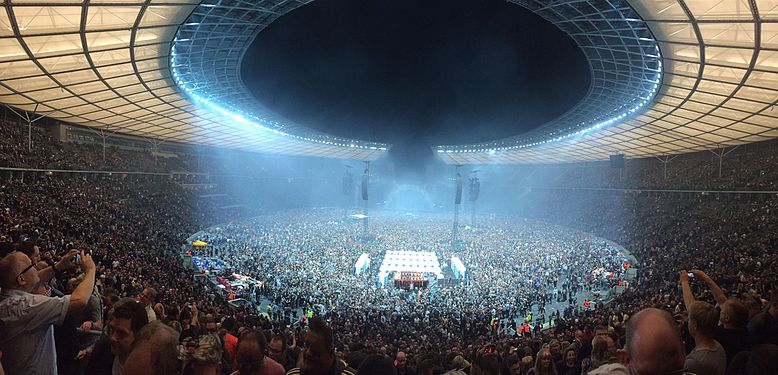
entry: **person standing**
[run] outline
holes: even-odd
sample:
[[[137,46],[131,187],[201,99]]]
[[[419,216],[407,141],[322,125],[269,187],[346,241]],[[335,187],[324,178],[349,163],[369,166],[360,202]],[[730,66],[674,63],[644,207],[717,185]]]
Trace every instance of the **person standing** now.
[[[731,362],[735,355],[742,351],[750,350],[752,346],[752,339],[750,334],[746,327],[748,320],[748,311],[744,304],[739,300],[735,298],[727,298],[722,289],[717,285],[715,281],[704,272],[698,269],[694,269],[690,271],[695,278],[705,283],[709,289],[720,309],[720,319],[714,335],[715,340],[719,342],[725,350],[727,357],[727,363]]]
[[[109,314],[106,333],[96,344],[84,374],[91,375],[106,374],[121,375],[130,352],[138,334],[145,325],[149,323],[145,308],[142,303],[129,298],[123,298],[115,304]]]
[[[283,366],[286,372],[295,367],[296,361],[287,343],[286,336],[286,332],[281,332],[272,337],[268,346],[268,356]]]
[[[138,301],[144,304],[147,315],[147,318],[149,322],[153,321],[157,319],[157,314],[153,308],[157,295],[156,289],[149,287],[143,289],[142,293],[138,297]]]
[[[670,314],[665,311],[653,308],[648,308],[642,310],[630,317],[626,324],[625,335],[625,345],[623,349],[618,349],[617,354],[620,363],[629,369],[629,373],[636,374],[644,373],[649,374],[682,373],[684,369],[684,351],[677,325]]]
[[[726,369],[727,359],[725,351],[719,342],[714,339],[715,330],[719,321],[719,311],[715,309],[713,305],[703,301],[695,301],[691,291],[687,271],[681,271],[680,278],[685,305],[689,314],[688,329],[695,342],[695,348],[686,356],[685,365],[686,369],[699,375],[723,375]]]
[[[12,252],[0,260],[0,323],[0,350],[3,354],[2,363],[9,374],[57,374],[56,352],[53,329],[54,325],[62,324],[67,315],[82,310],[87,304],[92,293],[95,282],[96,268],[91,256],[83,251],[71,250],[57,264],[39,271],[35,268],[35,264],[28,256],[21,252]],[[42,283],[46,283],[53,277],[55,272],[76,267],[72,261],[78,254],[80,258],[80,266],[84,272],[84,278],[72,294],[62,297],[49,297],[31,293]]]
[[[396,355],[395,362],[394,360],[394,365],[397,370],[398,375],[417,375],[414,369],[408,366],[407,361],[407,356],[405,352],[399,351]]]
[[[237,357],[236,361],[237,369],[232,375],[282,375],[285,373],[284,369],[280,364],[264,354],[266,349],[266,339],[263,333],[257,331],[249,330],[241,333],[237,351]]]
[[[755,344],[769,344],[778,345],[778,290],[773,290],[771,296],[768,306],[763,311],[756,315],[749,321],[747,326],[753,338]]]
[[[310,320],[309,329],[305,337],[305,344],[301,363],[300,367],[296,367],[288,371],[285,375],[355,375],[356,371],[347,366],[345,362],[339,359],[335,354],[334,336],[331,328],[326,325],[320,318],[316,317]]]

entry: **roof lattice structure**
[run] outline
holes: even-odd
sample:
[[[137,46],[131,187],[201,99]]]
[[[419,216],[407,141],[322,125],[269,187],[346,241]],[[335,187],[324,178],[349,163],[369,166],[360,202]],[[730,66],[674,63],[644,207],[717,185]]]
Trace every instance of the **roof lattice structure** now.
[[[312,131],[279,116],[256,101],[245,88],[240,77],[240,58],[255,36],[272,21],[308,2],[304,0],[241,1],[237,0],[4,0],[0,20],[0,103],[76,124],[163,140],[276,153],[372,160],[383,154],[390,145],[334,137]],[[561,117],[530,133],[483,144],[437,147],[437,155],[450,164],[511,163],[537,163],[603,159],[619,152],[631,157],[674,154],[758,141],[778,137],[778,111],[773,111],[778,95],[778,0],[510,0],[541,15],[574,38],[589,59],[593,84],[584,100]]]
[[[183,73],[174,81],[171,50],[179,50],[185,41],[173,48],[177,32],[187,30],[193,24],[186,19],[196,17],[206,9],[217,9],[216,13],[238,14],[240,9],[230,4],[258,5],[226,1],[211,4],[188,0],[56,0],[48,1],[26,0],[4,0],[0,21],[0,102],[27,111],[32,111],[75,124],[163,140],[276,153],[364,160],[373,160],[386,151],[390,145],[337,138],[314,133],[284,120],[264,117],[262,122],[254,121],[250,115],[252,107],[238,108],[253,101],[245,90],[231,92],[239,100],[223,105],[190,89],[194,87],[223,92],[242,87],[239,76],[239,65],[220,65],[236,62],[259,30],[260,20],[234,20],[234,24],[252,24],[239,32],[236,25],[221,29],[227,22],[221,19],[211,20],[220,26],[205,25],[190,46],[203,46],[203,55],[225,56],[221,59],[185,60],[197,68],[209,64],[218,75],[197,77],[202,82],[187,82]],[[234,43],[214,47],[212,43],[220,30],[227,32],[235,39]],[[267,7],[283,4],[293,4],[284,10],[288,11],[302,3],[279,0],[275,3],[261,2]]]
[[[436,147],[438,157],[451,164],[523,163],[546,163],[604,159],[613,154],[624,154],[630,158],[684,153],[765,140],[778,137],[778,111],[774,110],[778,95],[778,0],[631,0],[627,2],[611,0],[586,1],[515,1],[543,16],[570,34],[582,48],[592,64],[592,89],[611,92],[613,100],[618,101],[621,94],[609,88],[610,83],[597,76],[598,59],[593,57],[591,49],[621,50],[630,49],[635,42],[632,37],[647,27],[660,50],[662,74],[660,88],[649,104],[636,111],[614,116],[597,117],[598,109],[608,110],[590,92],[578,106],[558,119],[526,135],[482,144]],[[632,79],[646,79],[640,69],[639,58],[632,58],[633,68],[616,68]],[[613,26],[613,17],[625,19],[633,30]],[[614,43],[600,43],[599,38],[619,34]],[[571,128],[577,119],[583,128]],[[607,52],[598,55],[608,60]]]

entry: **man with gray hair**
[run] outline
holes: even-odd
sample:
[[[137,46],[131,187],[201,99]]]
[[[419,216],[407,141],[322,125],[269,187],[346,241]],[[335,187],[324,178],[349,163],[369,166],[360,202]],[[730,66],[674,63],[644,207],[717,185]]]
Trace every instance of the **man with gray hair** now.
[[[12,252],[0,260],[0,327],[0,350],[3,354],[2,364],[9,374],[57,374],[56,353],[53,331],[53,325],[62,324],[67,315],[81,310],[86,306],[94,288],[96,268],[91,256],[83,251],[71,250],[55,265],[39,271],[35,268],[35,264],[28,256],[21,252]],[[84,280],[71,294],[63,297],[49,297],[32,293],[42,283],[46,283],[54,276],[54,272],[76,267],[72,261],[78,254],[80,261],[80,265],[84,272]]]

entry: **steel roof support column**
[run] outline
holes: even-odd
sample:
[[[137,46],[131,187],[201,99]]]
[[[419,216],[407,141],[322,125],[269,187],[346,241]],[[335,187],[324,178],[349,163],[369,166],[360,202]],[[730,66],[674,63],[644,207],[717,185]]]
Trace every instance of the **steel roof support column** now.
[[[31,129],[33,123],[45,117],[45,115],[41,115],[36,118],[31,117],[31,112],[34,116],[40,103],[36,103],[34,108],[32,112],[22,111],[22,113],[17,112],[13,107],[7,106],[11,111],[24,120],[25,120],[28,126],[28,152],[32,152],[32,148]]]
[[[91,127],[86,128],[91,131],[97,135],[101,137],[102,143],[102,161],[104,167],[106,164],[106,157],[107,139],[116,134],[116,131],[110,132],[109,130],[109,126],[96,130]],[[110,134],[105,134],[108,130]]]
[[[739,147],[739,145],[737,145],[728,151],[726,151],[726,147],[721,147],[718,149],[714,151],[715,150],[708,150],[712,153],[718,158],[718,178],[722,178],[722,166],[723,158]]]
[[[102,139],[102,157],[103,165],[107,164],[106,163],[106,141],[109,136],[110,138],[110,135],[106,135],[105,131],[102,129],[100,129],[100,135]]]
[[[198,145],[195,146],[195,148],[197,155],[197,172],[202,172],[201,164],[202,156],[202,146],[198,144]]]
[[[367,193],[368,186],[369,182],[369,173],[370,161],[365,161],[365,167],[363,179],[363,184],[362,188],[363,190],[362,194],[363,200],[363,216],[364,214],[363,223],[363,242],[367,242],[369,237],[369,228],[368,215],[369,197]]]
[[[461,165],[457,165],[455,171],[456,171],[455,178],[456,190],[456,194],[454,210],[454,222],[453,222],[451,246],[455,248],[457,246],[458,236],[459,215],[459,211],[461,203],[461,199],[462,179],[460,172]]]
[[[153,138],[146,138],[147,141],[152,144],[151,151],[152,155],[154,158],[155,166],[158,166],[158,157],[157,153],[159,150],[159,146],[162,142],[163,141]]]
[[[469,195],[470,207],[471,213],[470,226],[475,228],[476,202],[480,194],[480,182],[478,178],[478,172],[481,170],[474,170],[470,172],[472,176],[469,180]],[[477,188],[475,184],[478,184]],[[478,191],[475,191],[476,188]]]
[[[675,155],[671,157],[669,156],[665,156],[662,158],[658,157],[654,157],[664,164],[663,165],[663,181],[667,181],[667,165],[673,160],[679,156]]]

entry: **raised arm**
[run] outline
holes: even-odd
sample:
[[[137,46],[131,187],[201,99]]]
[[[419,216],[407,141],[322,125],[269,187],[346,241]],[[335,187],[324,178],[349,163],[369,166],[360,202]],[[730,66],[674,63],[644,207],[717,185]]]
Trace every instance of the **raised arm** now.
[[[689,279],[688,274],[686,270],[681,270],[679,275],[681,284],[684,302],[685,308],[688,310],[692,303],[695,302],[695,299],[689,284]]]
[[[82,310],[87,304],[92,293],[95,282],[96,267],[91,255],[86,254],[82,249],[81,254],[81,265],[85,273],[83,281],[78,285],[71,295],[68,309],[68,313]]]
[[[703,271],[698,269],[695,269],[691,271],[695,276],[698,279],[706,283],[718,304],[721,305],[725,303],[727,299],[722,289]]]
[[[74,249],[70,249],[60,260],[60,261],[51,266],[39,271],[39,277],[42,283],[46,283],[51,280],[52,277],[54,277],[56,271],[62,271],[68,269],[74,268],[75,266],[72,262],[73,257],[78,254],[78,250]]]

